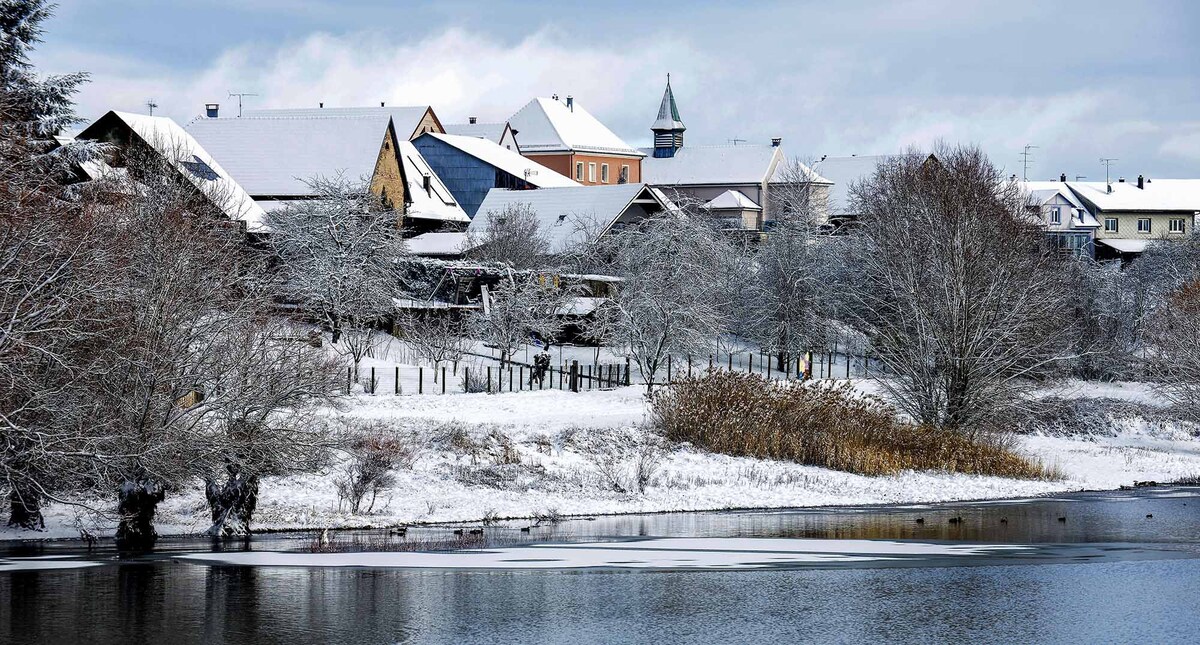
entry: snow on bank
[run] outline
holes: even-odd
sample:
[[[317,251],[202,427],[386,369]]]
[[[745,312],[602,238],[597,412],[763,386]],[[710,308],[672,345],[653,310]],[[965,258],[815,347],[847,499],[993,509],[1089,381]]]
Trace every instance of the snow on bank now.
[[[752,538],[656,538],[627,541],[563,544],[540,544],[451,552],[364,552],[321,554],[286,552],[238,552],[185,554],[175,559],[201,564],[224,564],[260,566],[492,569],[562,569],[566,568],[683,569],[765,568],[798,564],[856,563],[914,558],[980,556],[1029,550],[1033,547],[1014,545],[961,545],[873,540]]]
[[[576,393],[557,391],[415,396],[361,395],[339,415],[378,421],[418,434],[425,447],[412,470],[397,471],[395,484],[379,496],[373,512],[354,515],[340,510],[334,480],[342,474],[337,464],[324,472],[263,480],[255,524],[259,529],[382,526],[416,523],[476,522],[485,517],[520,517],[805,506],[918,503],[1020,497],[1083,489],[1111,489],[1145,480],[1170,481],[1200,475],[1200,442],[1184,432],[1148,423],[1122,423],[1115,436],[1019,438],[1019,449],[1064,473],[1062,481],[1028,481],[947,473],[909,472],[887,477],[869,477],[791,463],[710,454],[680,446],[663,454],[644,493],[617,493],[604,473],[614,474],[631,490],[636,449],[647,409],[640,387]],[[160,506],[156,524],[161,535],[196,533],[205,530],[210,519],[199,484],[169,496]],[[74,509],[52,504],[47,510],[47,532],[21,532],[0,529],[0,538],[78,537]],[[114,523],[110,518],[88,528],[100,534],[111,534]],[[448,440],[445,425],[457,421],[460,435]],[[1145,396],[1138,387],[1121,385],[1132,398]]]

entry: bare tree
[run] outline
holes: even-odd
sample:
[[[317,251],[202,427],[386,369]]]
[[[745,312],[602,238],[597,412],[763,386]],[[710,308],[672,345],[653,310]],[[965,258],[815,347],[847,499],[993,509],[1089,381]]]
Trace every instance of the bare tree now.
[[[449,311],[426,311],[420,312],[413,310],[400,317],[397,321],[403,339],[410,344],[420,358],[430,362],[434,368],[434,378],[436,383],[438,378],[438,366],[444,362],[458,360],[469,347],[464,322]]]
[[[1040,230],[1022,217],[1025,199],[977,147],[940,148],[931,156],[909,154],[881,164],[874,175],[852,188],[852,196],[864,218],[847,246],[848,273],[839,290],[846,295],[845,315],[869,337],[875,353],[895,377],[880,381],[900,407],[920,422],[967,430],[1000,424],[1003,414],[1022,404],[1031,379],[1043,375],[1058,362],[1070,358],[1071,330],[1063,263],[1050,252]]]
[[[392,298],[398,293],[399,259],[406,254],[395,213],[386,209],[380,200],[363,186],[337,178],[315,178],[310,182],[315,198],[292,203],[286,208],[269,214],[270,242],[281,262],[286,281],[285,292],[301,303],[331,331],[333,344],[351,358],[356,379],[360,362],[373,348],[377,340],[376,329],[381,320],[394,311]]]
[[[1161,307],[1157,308],[1148,321],[1146,336],[1151,345],[1145,361],[1148,371],[1158,383],[1161,390],[1167,398],[1177,404],[1182,412],[1194,421],[1200,421],[1200,334],[1200,281],[1193,280],[1171,293]]]
[[[718,286],[725,275],[722,267],[733,252],[724,237],[706,221],[673,212],[640,223],[612,236],[608,241],[612,260],[607,271],[624,279],[614,297],[603,306],[612,309],[593,319],[588,335],[614,339],[618,349],[636,363],[649,389],[669,356],[703,355],[710,351],[718,335],[728,328],[728,294]]]
[[[561,331],[563,324],[560,313],[572,293],[551,284],[543,284],[535,275],[515,274],[510,281],[501,282],[491,292],[492,300],[487,308],[471,312],[466,321],[466,327],[472,331],[473,335],[501,351],[501,363],[508,362],[519,348],[535,339],[551,343]]]
[[[499,262],[515,269],[532,269],[544,266],[551,253],[550,243],[540,225],[535,212],[529,204],[518,203],[505,206],[501,211],[489,211],[482,216],[485,224],[480,231],[468,232],[467,241],[470,256],[479,260]]]

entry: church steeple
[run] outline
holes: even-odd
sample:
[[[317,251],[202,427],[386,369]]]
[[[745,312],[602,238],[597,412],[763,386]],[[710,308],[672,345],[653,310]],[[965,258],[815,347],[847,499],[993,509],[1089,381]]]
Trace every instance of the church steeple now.
[[[654,134],[654,157],[659,158],[673,157],[676,151],[683,146],[683,132],[687,129],[680,118],[679,114],[670,84],[670,77],[668,73],[666,86],[656,121],[651,128]]]

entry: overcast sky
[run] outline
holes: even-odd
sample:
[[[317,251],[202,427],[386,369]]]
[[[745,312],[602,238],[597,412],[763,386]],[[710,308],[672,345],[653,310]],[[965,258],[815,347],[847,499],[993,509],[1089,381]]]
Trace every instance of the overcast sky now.
[[[940,141],[981,143],[997,163],[1019,174],[1022,147],[1036,144],[1029,178],[1056,178],[1060,172],[1103,180],[1101,157],[1116,157],[1113,175],[1200,178],[1200,4],[1189,0],[1138,2],[961,1],[923,0],[887,2],[664,2],[649,0],[575,3],[346,0],[63,0],[34,59],[44,72],[89,71],[93,80],[79,96],[79,113],[90,120],[111,109],[145,112],[147,98],[156,99],[159,113],[186,123],[210,100],[237,111],[229,91],[258,93],[247,106],[280,107],[431,104],[444,122],[505,119],[533,97],[570,94],[633,145],[647,145],[667,72],[671,75],[689,145],[723,144],[736,137],[760,144],[782,135],[788,154],[803,157],[887,153]]]

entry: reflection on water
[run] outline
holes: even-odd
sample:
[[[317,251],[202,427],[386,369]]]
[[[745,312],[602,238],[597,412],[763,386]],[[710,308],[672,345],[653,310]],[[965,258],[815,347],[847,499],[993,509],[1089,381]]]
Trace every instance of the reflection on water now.
[[[137,558],[92,568],[0,573],[0,643],[342,643],[851,642],[1095,642],[1190,643],[1200,631],[1200,558],[1126,559],[1130,551],[1110,551],[1095,542],[1133,542],[1194,557],[1200,529],[1200,498],[1141,491],[1130,495],[1087,495],[1023,504],[967,504],[948,507],[775,513],[719,513],[612,518],[564,523],[554,531],[566,539],[624,535],[870,537],[1090,544],[1045,544],[1042,551],[1064,553],[1052,563],[1033,566],[980,566],[668,572],[495,572],[200,566],[165,557]],[[256,549],[297,546],[303,541],[276,538],[255,543]],[[22,556],[61,552],[62,545],[23,547]],[[194,550],[204,543],[164,541],[169,548]],[[951,526],[947,518],[960,515],[964,522]]]

